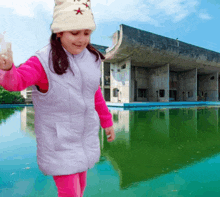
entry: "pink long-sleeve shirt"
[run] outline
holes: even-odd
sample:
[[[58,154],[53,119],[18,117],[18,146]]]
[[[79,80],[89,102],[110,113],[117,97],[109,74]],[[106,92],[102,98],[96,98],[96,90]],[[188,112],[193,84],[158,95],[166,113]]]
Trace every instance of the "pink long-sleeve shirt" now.
[[[21,91],[25,89],[30,86],[35,85],[39,86],[40,91],[44,93],[47,92],[49,86],[47,76],[41,63],[37,57],[34,56],[29,59],[23,64],[19,67],[17,69],[13,63],[12,67],[9,71],[5,71],[0,69],[0,83],[4,89],[5,89],[9,91]],[[113,126],[112,116],[108,109],[108,108],[104,99],[101,91],[100,86],[96,92],[95,97],[95,108],[98,114],[100,119],[100,123],[102,128],[106,128],[112,126]]]

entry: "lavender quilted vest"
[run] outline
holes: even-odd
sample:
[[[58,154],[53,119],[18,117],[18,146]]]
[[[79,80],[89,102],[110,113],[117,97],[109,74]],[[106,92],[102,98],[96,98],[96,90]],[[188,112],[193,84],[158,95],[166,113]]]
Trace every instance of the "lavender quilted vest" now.
[[[100,124],[98,115],[95,109],[94,97],[100,83],[101,72],[100,69],[101,60],[95,62],[96,57],[85,48],[80,54],[73,55],[66,51],[70,65],[65,74],[59,75],[54,72],[51,58],[49,61],[49,53],[51,48],[50,43],[42,49],[36,52],[35,56],[39,59],[46,73],[50,87],[46,93],[39,92],[35,86],[32,86],[33,90],[32,95],[35,113],[35,129],[37,145],[37,162],[40,170],[46,175],[67,175],[85,171],[92,167],[99,161],[100,155],[99,128]]]

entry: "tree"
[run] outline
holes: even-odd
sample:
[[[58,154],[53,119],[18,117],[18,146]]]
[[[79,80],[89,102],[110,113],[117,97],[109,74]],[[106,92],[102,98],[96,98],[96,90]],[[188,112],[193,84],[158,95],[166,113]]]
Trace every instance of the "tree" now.
[[[13,92],[5,90],[4,88],[0,86],[0,104],[23,104],[25,103],[25,99],[21,94],[20,92]]]

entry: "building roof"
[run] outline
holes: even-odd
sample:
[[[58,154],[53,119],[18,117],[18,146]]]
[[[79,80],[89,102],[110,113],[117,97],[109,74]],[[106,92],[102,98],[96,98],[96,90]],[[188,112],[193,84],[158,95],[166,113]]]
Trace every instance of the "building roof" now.
[[[105,55],[106,53],[106,51],[105,50],[109,47],[100,45],[92,44],[91,44],[94,48],[100,52]]]
[[[107,49],[107,52],[105,56],[107,61],[114,63],[119,62],[131,57],[132,65],[136,66],[147,67],[156,67],[163,66],[169,63],[170,67],[170,70],[176,71],[180,71],[189,70],[197,68],[199,73],[220,72],[220,53],[216,52],[200,47],[180,41],[176,39],[169,38],[152,33],[122,24],[120,26],[120,30],[118,34],[118,38],[116,44],[112,47]]]

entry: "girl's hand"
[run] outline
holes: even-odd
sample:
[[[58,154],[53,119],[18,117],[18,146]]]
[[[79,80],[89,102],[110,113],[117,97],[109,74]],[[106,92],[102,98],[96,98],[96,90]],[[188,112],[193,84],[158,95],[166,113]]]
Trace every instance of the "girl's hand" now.
[[[7,42],[5,42],[4,37],[5,36],[1,34],[0,37],[0,43],[1,47],[0,56],[0,69],[2,70],[6,70],[6,71],[11,69],[12,68],[13,60],[13,56],[11,48],[11,43]]]
[[[114,140],[115,139],[115,135],[113,126],[106,128],[105,129],[105,130],[107,137],[108,142],[110,142]]]
[[[0,69],[3,70],[7,71],[11,69],[12,67],[13,60],[12,59],[12,53],[11,51],[11,55],[8,53],[3,54],[2,56],[0,53]]]

